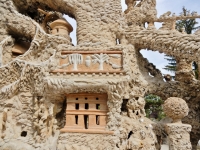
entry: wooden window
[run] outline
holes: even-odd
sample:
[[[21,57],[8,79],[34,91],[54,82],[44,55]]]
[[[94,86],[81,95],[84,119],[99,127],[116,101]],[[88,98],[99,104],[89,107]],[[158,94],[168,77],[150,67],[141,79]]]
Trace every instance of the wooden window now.
[[[105,131],[106,123],[108,109],[107,106],[107,94],[79,94],[75,93],[77,94],[68,94],[66,97],[67,101],[66,116],[66,123],[65,127],[60,131],[64,132],[68,132],[85,133],[100,133],[113,134],[113,132],[111,131]]]

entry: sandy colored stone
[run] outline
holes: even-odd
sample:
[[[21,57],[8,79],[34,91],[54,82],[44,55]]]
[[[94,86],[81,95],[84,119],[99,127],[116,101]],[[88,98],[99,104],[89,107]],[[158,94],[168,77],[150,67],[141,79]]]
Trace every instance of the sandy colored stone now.
[[[189,130],[184,127],[190,125],[178,124],[175,128],[180,127],[179,133],[171,132],[174,125],[169,125],[166,131],[165,126],[170,122],[154,122],[146,118],[144,108],[145,104],[144,97],[150,93],[158,95],[165,99],[172,97],[179,97],[168,104],[166,100],[166,109],[172,110],[166,113],[175,120],[182,119],[184,123],[192,124],[191,140],[194,150],[200,138],[199,121],[200,108],[199,101],[199,80],[195,79],[190,63],[194,60],[199,65],[199,58],[200,40],[198,32],[189,35],[175,30],[175,24],[176,20],[200,18],[198,14],[186,16],[180,16],[166,12],[157,18],[156,1],[142,0],[137,5],[135,0],[125,0],[128,7],[125,12],[121,12],[121,0],[56,0],[1,0],[0,5],[0,65],[0,149],[19,150],[25,149],[34,150],[95,150],[125,150],[132,149],[155,150],[160,149],[162,143],[159,137],[167,131],[172,140],[177,140],[176,136],[187,136],[183,140],[190,149]],[[148,49],[174,56],[177,60],[178,70],[175,81],[172,81],[170,77],[166,76],[167,83],[163,81],[163,77],[160,71],[139,53],[140,49]],[[82,102],[79,106],[81,111],[69,110],[76,105],[68,102],[67,95],[71,94],[78,95],[82,93],[96,95],[106,94],[106,98],[101,101],[103,110],[91,110],[92,114],[88,114]],[[67,125],[67,131],[73,130],[76,125],[75,114],[80,113],[80,126],[83,127],[84,119],[84,115],[92,115],[88,120],[88,129],[93,128],[92,132],[88,133],[84,127],[84,133],[60,132]],[[73,45],[69,35],[72,30],[71,25],[64,19],[63,14],[67,14],[77,21],[77,45]],[[155,21],[163,23],[161,29],[156,29],[154,25]],[[92,99],[89,104],[94,108],[98,108]],[[189,107],[189,114],[188,108],[179,98],[185,99]],[[180,143],[171,142],[173,146],[181,147]],[[148,23],[148,27],[143,26]]]
[[[166,100],[165,101],[163,107],[164,113],[165,111],[166,116],[172,118],[174,123],[178,123],[180,122],[181,124],[181,119],[188,115],[189,109],[187,104],[183,99],[175,97],[171,97]]]

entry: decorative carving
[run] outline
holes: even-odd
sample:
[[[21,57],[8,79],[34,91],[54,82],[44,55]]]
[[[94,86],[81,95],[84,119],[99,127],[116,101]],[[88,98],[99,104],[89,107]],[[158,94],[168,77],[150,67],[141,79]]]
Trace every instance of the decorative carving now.
[[[164,102],[163,109],[165,113],[168,117],[172,118],[174,123],[181,123],[181,119],[188,115],[189,109],[186,102],[183,99],[175,97],[171,97],[169,98]]]
[[[122,73],[122,67],[123,63],[122,58],[122,52],[118,51],[105,51],[104,53],[93,51],[86,51],[88,52],[82,51],[78,51],[74,53],[73,51],[69,51],[67,52],[63,52],[63,55],[60,56],[60,66],[56,67],[59,68],[53,71],[61,73],[63,72],[78,73],[106,73],[104,74],[111,73],[118,73],[118,74]],[[73,67],[69,66],[73,63]]]
[[[199,97],[200,82],[188,73],[191,66],[183,67],[186,63],[194,61],[199,64],[200,37],[198,33],[189,35],[175,30],[175,22],[179,19],[192,19],[200,17],[197,13],[186,16],[178,16],[168,11],[157,19],[156,0],[141,0],[137,5],[135,0],[126,0],[128,7],[127,11],[122,15],[120,1],[92,0],[60,0],[55,2],[48,0],[0,0],[0,51],[2,58],[0,70],[0,119],[1,133],[0,143],[1,149],[27,149],[31,150],[40,149],[90,149],[94,150],[109,149],[145,149],[152,150],[159,149],[160,144],[155,135],[152,126],[158,129],[159,123],[153,122],[145,117],[144,107],[145,103],[143,98],[145,94],[152,93],[159,95],[163,98],[167,98],[173,96],[185,98],[190,108],[189,116],[184,118],[184,122],[189,122],[192,126],[191,139],[194,149],[200,137],[199,124]],[[102,117],[104,121],[103,132],[110,133],[114,131],[114,135],[74,133],[59,133],[65,124],[71,123],[69,119],[66,123],[66,102],[65,95],[71,93],[77,95],[81,93],[108,93],[107,97],[102,100],[106,110],[95,118],[96,123],[93,128],[100,127]],[[170,148],[180,150],[191,149],[189,134],[191,129],[191,125],[180,124],[180,119],[187,114],[188,108],[179,100],[165,103],[168,115],[172,117],[175,123],[164,125],[170,141]],[[142,49],[155,50],[175,57],[180,65],[180,77],[178,81],[163,82],[161,73],[138,53]],[[62,18],[62,14],[67,14],[77,20],[77,46],[72,46],[69,35],[72,30],[71,26],[64,20],[57,20]],[[26,39],[31,43],[26,52],[12,60],[12,51],[16,52],[14,45],[20,39]],[[163,22],[163,27],[157,31],[153,22]],[[49,25],[53,29],[52,34],[47,34],[50,29]],[[100,110],[94,110],[91,115],[96,114]],[[27,93],[32,96],[23,95],[20,93]],[[144,26],[148,22],[148,29]],[[149,73],[155,76],[150,78]],[[87,103],[93,104],[94,100]],[[87,116],[85,122],[87,125]]]
[[[88,67],[90,67],[91,63],[91,57],[90,56],[86,56],[85,65]]]
[[[127,106],[126,104],[128,111],[128,116],[132,118],[136,118],[146,116],[146,114],[144,108],[145,104],[145,100],[143,98],[135,96],[131,96],[127,103]]]
[[[100,53],[102,54],[95,54],[90,57],[92,57],[92,61],[95,65],[98,61],[99,65],[99,70],[104,70],[103,67],[104,62],[107,63],[109,62],[109,56],[106,54]]]
[[[69,63],[72,64],[73,64],[73,70],[76,70],[74,71],[78,70],[77,67],[78,64],[82,64],[83,62],[83,56],[80,54],[70,54],[69,57]]]

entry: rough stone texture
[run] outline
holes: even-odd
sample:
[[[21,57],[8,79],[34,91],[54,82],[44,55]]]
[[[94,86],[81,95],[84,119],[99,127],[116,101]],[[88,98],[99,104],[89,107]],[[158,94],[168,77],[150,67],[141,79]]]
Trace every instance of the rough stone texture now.
[[[191,125],[183,124],[171,123],[173,124],[166,124],[166,132],[167,132],[169,136],[168,135],[169,141],[169,146],[170,150],[179,150],[177,149],[186,150],[191,150],[192,148],[190,140],[190,137]]]
[[[164,102],[163,109],[167,117],[168,116],[170,118],[172,118],[174,123],[181,123],[181,119],[187,116],[189,111],[189,109],[186,102],[183,99],[175,97],[171,97],[169,98]]]
[[[165,102],[163,106],[163,109],[167,117],[171,118],[173,119],[173,123],[167,123],[165,126],[166,131],[168,135],[169,142],[169,146],[170,150],[175,150],[179,149],[184,150],[191,150],[192,148],[190,140],[191,125],[186,124],[182,124],[181,119],[188,115],[188,111],[189,111],[188,107],[186,103],[183,99],[175,97],[169,97]]]
[[[145,118],[144,107],[144,96],[149,93],[160,95],[164,99],[171,97],[177,97],[185,99],[189,107],[189,115],[183,119],[183,123],[192,124],[191,138],[193,149],[196,149],[197,142],[200,137],[199,122],[200,106],[199,81],[194,78],[189,65],[185,66],[187,62],[195,61],[199,64],[200,37],[198,33],[189,35],[175,31],[175,21],[181,19],[196,18],[200,18],[198,14],[191,16],[170,16],[170,11],[156,18],[156,1],[144,0],[136,5],[134,0],[127,0],[128,9],[123,13],[121,10],[120,0],[56,0],[0,0],[0,54],[1,58],[0,77],[0,149],[18,150],[27,149],[31,150],[80,149],[114,149],[119,150],[134,149],[155,150],[160,148],[160,142],[159,137],[164,129],[163,125],[159,123],[155,123]],[[74,93],[102,93],[108,95],[107,105],[108,109],[106,124],[106,131],[114,131],[114,135],[94,134],[66,133],[60,133],[60,129],[64,127],[66,119],[66,94],[71,94]],[[156,50],[175,57],[178,61],[179,70],[175,81],[164,82],[162,75],[155,67],[142,57],[139,51],[146,48],[150,50]],[[61,13],[71,16],[77,20],[77,36],[78,46],[73,46],[68,35],[62,36],[50,34],[51,27],[48,24],[58,19],[63,19]],[[61,60],[70,58],[68,54],[80,54],[87,53],[90,58],[92,52],[98,52],[95,59],[97,67],[92,71],[79,70],[80,61],[79,57],[68,63],[60,64]],[[18,43],[31,43],[24,54],[20,55],[12,52]],[[107,59],[111,57],[116,60],[120,52],[122,61],[121,65],[111,64]],[[163,27],[157,30],[154,26],[154,22],[163,22]],[[68,64],[72,68],[77,65],[77,70],[67,70]],[[103,70],[106,65],[112,66],[112,70]],[[184,128],[180,134],[184,136],[186,130]],[[143,27],[148,21],[148,28]],[[91,68],[87,60],[87,67]]]
[[[100,150],[109,149],[113,149],[115,146],[116,148],[116,143],[114,142],[116,139],[116,137],[111,135],[101,134],[94,134],[90,135],[86,134],[82,134],[76,133],[72,134],[68,133],[65,133],[61,135],[58,140],[59,140],[58,145],[58,150],[62,150],[66,149],[66,150],[70,149],[83,150],[91,150],[96,149]]]

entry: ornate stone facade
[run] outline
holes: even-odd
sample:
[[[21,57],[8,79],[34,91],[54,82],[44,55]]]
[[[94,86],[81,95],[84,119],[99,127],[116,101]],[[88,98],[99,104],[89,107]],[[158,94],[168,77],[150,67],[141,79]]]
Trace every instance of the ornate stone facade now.
[[[0,0],[0,54],[1,58],[0,77],[0,149],[19,150],[25,149],[34,150],[75,150],[84,149],[92,150],[96,149],[121,150],[135,149],[152,150],[159,149],[161,144],[160,138],[163,132],[168,132],[169,138],[176,136],[172,132],[173,126],[154,122],[146,118],[144,108],[145,103],[144,96],[149,93],[156,94],[165,99],[172,97],[184,98],[189,107],[189,114],[183,119],[184,123],[191,124],[192,130],[190,135],[193,148],[194,150],[200,138],[199,101],[200,97],[199,90],[200,86],[199,82],[191,72],[190,65],[184,65],[188,62],[200,62],[199,58],[200,42],[199,33],[189,35],[175,31],[175,20],[200,17],[197,13],[190,16],[176,16],[169,11],[157,18],[156,0],[142,0],[136,5],[135,0],[126,0],[129,9],[122,13],[120,0],[28,0]],[[106,98],[100,102],[106,107],[101,113],[103,120],[100,132],[86,133],[60,132],[68,123],[68,110],[70,103],[66,95],[78,95],[82,93],[98,95],[105,94]],[[164,83],[162,74],[139,53],[140,49],[147,49],[162,52],[168,55],[172,55],[177,59],[179,70],[175,81],[168,80]],[[72,45],[69,34],[72,30],[71,25],[63,18],[62,14],[67,14],[77,20],[77,46]],[[190,143],[189,138],[190,125],[185,126],[178,135],[188,135],[183,143]],[[159,29],[155,29],[154,22],[162,22],[163,26]],[[91,120],[90,115],[86,113],[85,125],[90,125],[87,121]],[[181,147],[182,150],[191,149],[186,147]],[[72,124],[76,126],[76,117]],[[99,120],[97,116],[95,127]],[[148,27],[143,26],[148,22]],[[93,99],[90,104],[94,103]]]

